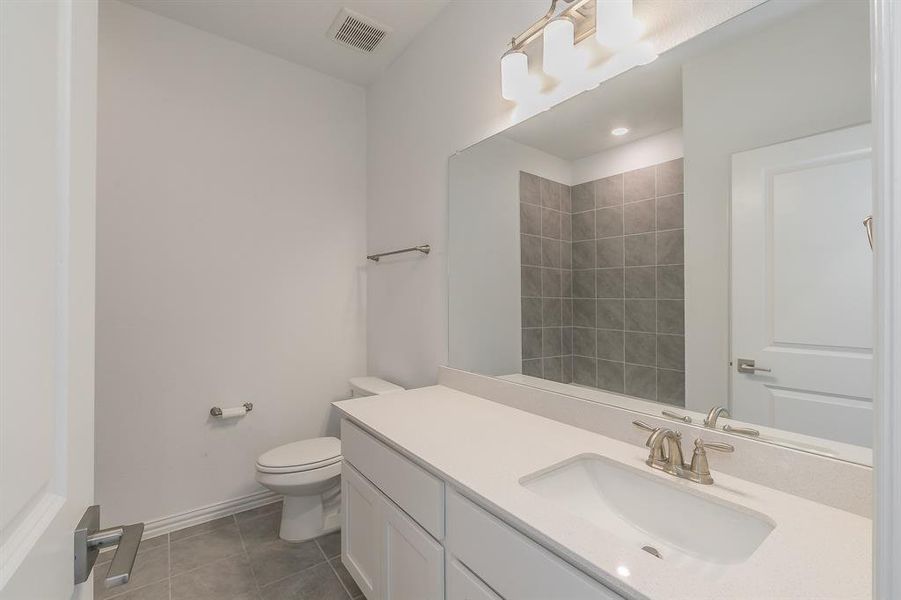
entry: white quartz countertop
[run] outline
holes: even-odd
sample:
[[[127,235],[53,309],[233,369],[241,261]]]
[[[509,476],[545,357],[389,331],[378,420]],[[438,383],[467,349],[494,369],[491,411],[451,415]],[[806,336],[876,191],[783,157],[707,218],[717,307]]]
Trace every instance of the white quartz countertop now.
[[[871,598],[871,520],[717,472],[714,456],[710,461],[715,483],[705,487],[644,467],[653,475],[721,499],[767,515],[777,525],[750,558],[740,564],[723,564],[704,572],[686,572],[620,540],[589,521],[563,509],[519,484],[520,478],[580,454],[599,454],[632,466],[643,466],[648,450],[443,386],[436,386],[333,403],[346,416],[443,479],[483,507],[619,593],[633,598],[710,600],[741,599],[843,600]]]

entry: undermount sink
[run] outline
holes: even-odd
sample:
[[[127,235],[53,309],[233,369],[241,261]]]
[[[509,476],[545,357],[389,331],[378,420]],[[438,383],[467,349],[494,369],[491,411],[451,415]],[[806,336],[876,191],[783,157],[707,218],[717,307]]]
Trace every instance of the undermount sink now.
[[[714,571],[717,565],[741,563],[749,558],[775,527],[775,523],[764,515],[723,501],[698,490],[688,490],[685,486],[598,455],[580,455],[522,478],[520,485],[553,502],[563,509],[591,522],[627,543],[631,543],[674,565],[705,571]]]

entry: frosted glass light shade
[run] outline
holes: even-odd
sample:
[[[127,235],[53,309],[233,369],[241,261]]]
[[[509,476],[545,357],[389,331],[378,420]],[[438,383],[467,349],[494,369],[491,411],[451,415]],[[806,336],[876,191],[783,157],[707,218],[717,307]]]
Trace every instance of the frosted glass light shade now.
[[[622,49],[619,53],[628,63],[638,66],[645,65],[656,60],[658,56],[650,42],[645,41],[637,43]]]
[[[517,100],[522,98],[529,90],[528,57],[524,52],[518,51],[510,51],[503,55],[501,62],[501,75],[502,97],[508,100]]]
[[[524,51],[512,50],[501,57],[501,95],[507,100],[518,100],[528,93],[529,89],[529,58]]]
[[[633,44],[640,38],[644,31],[644,27],[642,23],[633,17],[632,0],[598,0],[596,6],[596,39],[601,45],[614,50]]]
[[[563,80],[577,72],[580,66],[574,44],[575,27],[573,22],[567,18],[556,18],[547,23],[543,31],[543,59],[542,68],[546,74],[559,80]]]

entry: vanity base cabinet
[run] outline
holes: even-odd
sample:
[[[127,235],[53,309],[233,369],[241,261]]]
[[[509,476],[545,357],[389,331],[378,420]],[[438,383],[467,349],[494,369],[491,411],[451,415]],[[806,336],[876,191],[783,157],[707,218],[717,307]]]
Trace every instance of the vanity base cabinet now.
[[[438,542],[345,460],[342,466],[342,561],[368,600],[440,600],[444,598],[444,549]]]
[[[482,582],[501,597],[512,600],[623,600],[621,596],[583,573],[454,491],[448,489],[446,501],[446,532],[445,547],[449,555],[462,563]]]
[[[564,600],[623,600],[620,596],[453,490],[443,481],[345,419],[342,423],[342,561],[368,600]]]

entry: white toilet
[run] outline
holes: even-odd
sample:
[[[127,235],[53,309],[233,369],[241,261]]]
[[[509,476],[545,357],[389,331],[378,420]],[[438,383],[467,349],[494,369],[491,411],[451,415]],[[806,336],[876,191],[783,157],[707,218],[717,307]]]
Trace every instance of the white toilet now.
[[[332,436],[299,441],[277,447],[261,455],[256,462],[256,480],[262,485],[277,493],[285,496],[279,535],[281,539],[293,542],[308,540],[338,529],[340,525],[340,497],[341,447],[340,440]],[[352,397],[376,395],[403,390],[401,386],[373,377],[350,378]]]

